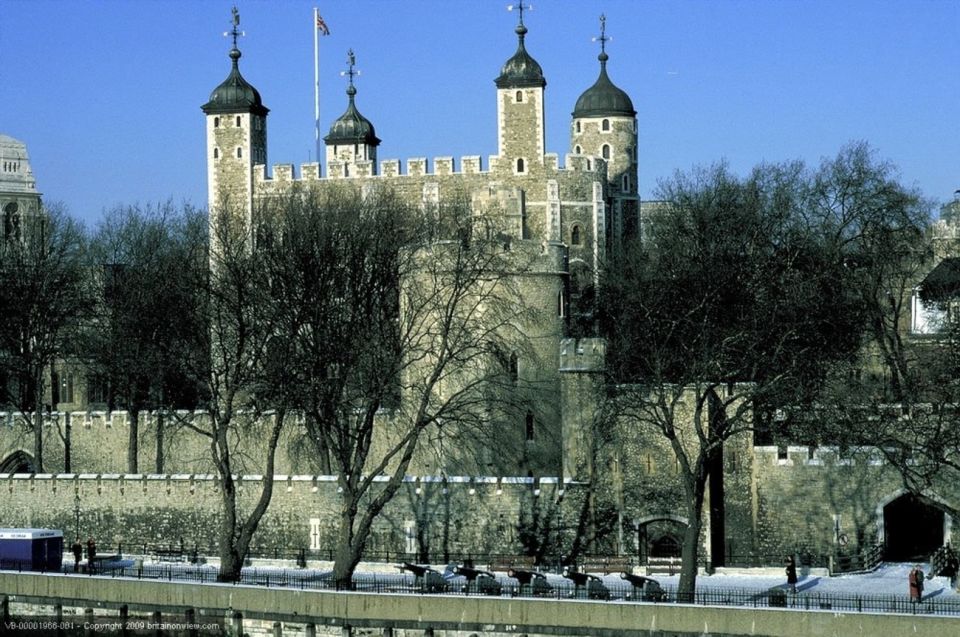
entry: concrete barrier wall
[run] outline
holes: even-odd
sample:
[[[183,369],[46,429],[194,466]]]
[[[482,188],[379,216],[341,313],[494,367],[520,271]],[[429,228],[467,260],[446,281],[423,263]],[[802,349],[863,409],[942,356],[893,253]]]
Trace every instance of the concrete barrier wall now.
[[[242,613],[244,617],[287,622],[398,628],[563,635],[744,635],[775,637],[899,637],[916,634],[939,635],[960,634],[960,618],[948,617],[760,609],[724,608],[608,602],[571,601],[386,594],[341,593],[330,591],[307,591],[213,584],[190,584],[83,577],[0,573],[0,589],[13,600],[95,607],[128,607],[152,610],[214,609]]]

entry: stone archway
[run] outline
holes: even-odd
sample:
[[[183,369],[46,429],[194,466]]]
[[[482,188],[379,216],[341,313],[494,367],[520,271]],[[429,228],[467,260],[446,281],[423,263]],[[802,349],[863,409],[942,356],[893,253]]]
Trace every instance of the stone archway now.
[[[904,562],[925,560],[948,540],[948,527],[949,518],[939,504],[931,498],[909,493],[903,493],[892,498],[880,507],[882,519],[884,554],[886,560]]]
[[[0,464],[0,474],[27,473],[31,474],[36,472],[32,456],[23,450],[16,450],[8,455]]]
[[[645,564],[650,557],[680,557],[684,532],[688,524],[688,520],[680,516],[668,514],[643,517],[634,521],[636,532],[637,551],[640,563]]]

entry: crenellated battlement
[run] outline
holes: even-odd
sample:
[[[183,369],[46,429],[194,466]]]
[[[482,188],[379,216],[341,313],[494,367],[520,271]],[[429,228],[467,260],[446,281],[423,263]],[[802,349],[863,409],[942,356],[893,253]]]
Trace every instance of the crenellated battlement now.
[[[798,467],[803,466],[831,468],[835,467],[852,466],[866,467],[871,466],[881,466],[889,464],[882,450],[875,447],[858,447],[842,448],[835,446],[812,447],[806,446],[789,446],[785,449],[774,446],[754,446],[753,451],[756,462],[760,466],[773,467]]]
[[[512,166],[500,166],[500,157],[489,156],[486,170],[481,155],[461,156],[459,162],[452,156],[435,157],[432,161],[424,157],[408,158],[405,163],[398,159],[382,160],[379,165],[379,173],[375,173],[373,160],[344,161],[334,160],[327,161],[327,175],[322,177],[320,163],[314,162],[301,164],[299,178],[294,164],[274,164],[270,174],[266,165],[258,164],[253,167],[254,183],[272,185],[296,182],[323,182],[353,178],[391,179],[396,178],[450,177],[460,175],[481,175],[496,176],[502,169],[512,171]],[[548,153],[543,156],[542,169],[549,173],[586,175],[605,178],[608,163],[601,158],[588,155],[566,154],[564,167],[559,167],[559,156],[555,153]]]

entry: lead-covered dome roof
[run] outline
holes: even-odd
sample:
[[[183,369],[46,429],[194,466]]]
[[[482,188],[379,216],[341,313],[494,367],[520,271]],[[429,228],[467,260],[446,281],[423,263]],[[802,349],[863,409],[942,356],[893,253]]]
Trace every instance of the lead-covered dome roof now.
[[[595,83],[582,94],[577,100],[573,114],[573,118],[613,116],[625,116],[634,117],[636,113],[631,100],[627,93],[613,84],[606,71],[606,65],[608,57],[604,51],[598,57],[601,67],[599,76]]]
[[[269,110],[263,104],[259,92],[248,82],[243,78],[239,70],[238,63],[241,53],[235,46],[228,54],[232,60],[232,68],[230,73],[224,81],[214,89],[208,102],[201,107],[206,114],[229,113],[253,113],[259,115],[266,115]]]
[[[518,47],[515,53],[502,67],[500,76],[495,80],[496,86],[501,89],[508,88],[545,87],[546,83],[541,66],[526,51],[524,41],[527,28],[521,23],[514,29],[518,36]]]
[[[324,139],[327,144],[338,143],[361,143],[373,146],[378,146],[381,140],[376,136],[373,124],[358,111],[355,104],[356,88],[352,85],[346,90],[349,97],[349,103],[346,111],[332,124],[328,134]]]

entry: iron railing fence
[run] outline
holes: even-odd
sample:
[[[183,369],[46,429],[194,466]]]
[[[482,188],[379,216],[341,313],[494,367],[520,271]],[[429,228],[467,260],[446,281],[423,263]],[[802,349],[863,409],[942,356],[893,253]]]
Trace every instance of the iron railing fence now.
[[[702,586],[691,596],[680,595],[673,586],[646,592],[627,583],[576,586],[571,582],[550,582],[549,587],[522,585],[512,579],[503,578],[481,587],[467,585],[463,579],[445,580],[438,577],[417,578],[395,573],[366,573],[355,575],[348,590],[360,593],[379,594],[405,594],[480,595],[558,599],[586,599],[663,604],[672,603],[715,606],[881,613],[926,614],[960,616],[960,597],[941,597],[934,592],[921,602],[911,602],[907,596],[812,592],[792,593],[781,587],[766,589],[728,589]],[[73,577],[105,576],[115,578],[203,583],[219,582],[221,578],[217,567],[209,565],[167,564],[131,564],[131,560],[116,563],[105,563],[97,573],[73,574],[71,565],[66,565],[58,572]],[[254,568],[244,568],[240,580],[230,584],[292,588],[303,590],[338,590],[331,573],[312,570],[274,567]],[[1,560],[0,570],[40,574],[25,561]]]
[[[365,562],[394,563],[413,562],[421,564],[447,564],[452,563],[485,566],[515,563],[519,565],[534,565],[540,570],[558,572],[565,566],[584,566],[608,561],[620,563],[629,568],[649,566],[655,567],[661,563],[658,558],[641,558],[635,555],[618,555],[611,553],[581,555],[574,559],[554,552],[535,557],[510,553],[499,553],[456,551],[428,551],[408,552],[384,550],[365,550],[361,559]],[[181,541],[163,543],[133,540],[117,543],[115,552],[112,545],[102,547],[100,553],[132,554],[172,561],[196,561],[218,555],[218,545]],[[337,551],[331,547],[318,548],[255,545],[250,547],[247,557],[251,559],[287,560],[296,563],[307,561],[333,561]],[[785,554],[750,553],[746,554],[727,554],[722,566],[746,568],[784,565]],[[819,568],[842,565],[838,570],[859,570],[864,562],[860,557],[841,560],[833,555],[802,553],[797,566]],[[714,566],[706,556],[700,555],[698,561],[698,567],[708,569]],[[883,553],[871,553],[871,568],[878,562]]]

